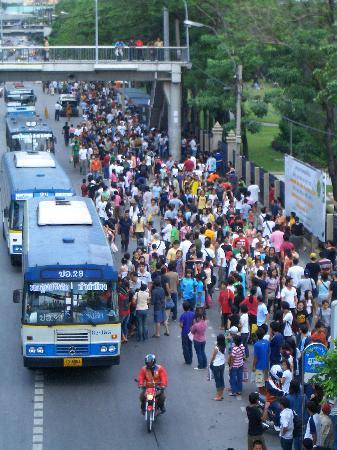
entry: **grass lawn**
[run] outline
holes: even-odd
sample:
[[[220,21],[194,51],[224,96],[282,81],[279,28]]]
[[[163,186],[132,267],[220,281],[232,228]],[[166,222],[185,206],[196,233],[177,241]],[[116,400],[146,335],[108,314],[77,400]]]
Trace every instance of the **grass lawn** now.
[[[271,144],[273,140],[277,135],[279,131],[278,127],[274,127],[262,126],[260,132],[255,134],[248,134],[249,155],[249,159],[256,164],[261,167],[270,172],[284,172],[284,158],[283,154],[272,149]]]

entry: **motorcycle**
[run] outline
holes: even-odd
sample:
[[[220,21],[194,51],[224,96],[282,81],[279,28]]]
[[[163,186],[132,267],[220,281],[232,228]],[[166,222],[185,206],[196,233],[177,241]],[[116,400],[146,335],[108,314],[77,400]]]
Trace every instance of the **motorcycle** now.
[[[270,409],[272,408],[268,408],[267,415],[267,419],[262,422],[263,427],[265,432],[266,431],[278,432],[277,428],[276,430],[275,428],[275,424],[274,419],[275,413]],[[265,404],[265,398],[263,395],[259,394],[258,407],[263,415],[264,412]]]
[[[161,413],[161,412],[157,407],[157,396],[161,391],[160,387],[153,386],[151,387],[146,388],[145,395],[146,402],[145,407],[145,420],[147,425],[147,429],[149,433],[152,431],[153,425],[156,419]]]

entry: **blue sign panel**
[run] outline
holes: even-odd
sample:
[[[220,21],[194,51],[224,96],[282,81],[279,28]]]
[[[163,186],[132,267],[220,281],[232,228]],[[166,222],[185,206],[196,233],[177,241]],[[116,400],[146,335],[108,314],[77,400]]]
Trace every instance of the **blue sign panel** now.
[[[319,367],[323,365],[325,362],[319,361],[319,357],[326,355],[327,349],[323,344],[319,343],[312,343],[305,348],[303,356],[303,366],[304,382],[306,382],[315,374],[319,372]]]
[[[51,280],[70,279],[99,279],[103,276],[101,270],[97,269],[65,269],[59,268],[61,269],[51,269],[41,270],[41,279]]]

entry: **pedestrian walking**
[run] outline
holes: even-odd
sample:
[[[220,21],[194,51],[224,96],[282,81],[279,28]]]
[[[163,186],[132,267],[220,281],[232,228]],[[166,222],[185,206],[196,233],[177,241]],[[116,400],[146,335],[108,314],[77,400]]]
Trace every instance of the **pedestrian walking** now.
[[[263,426],[263,416],[261,411],[259,407],[259,394],[256,392],[252,392],[254,393],[249,394],[249,406],[246,407],[246,411],[248,420],[248,450],[254,450],[258,441],[261,443],[261,450],[267,450],[263,434],[264,429]]]
[[[192,346],[192,341],[190,338],[190,333],[194,318],[194,313],[191,309],[190,304],[187,300],[183,304],[183,311],[184,311],[181,315],[179,319],[179,323],[181,328],[181,337],[182,347],[185,364],[190,365],[192,364],[193,355]]]
[[[218,401],[223,400],[223,394],[225,386],[224,376],[225,360],[225,354],[226,342],[224,334],[219,334],[217,337],[217,342],[210,360],[210,368],[213,372],[216,388],[217,393],[213,400]]]
[[[153,307],[154,313],[155,332],[152,337],[155,338],[160,338],[160,325],[164,326],[165,333],[169,333],[166,319],[165,310],[165,292],[162,286],[161,287],[161,282],[160,277],[156,277],[153,281],[153,288],[151,294],[151,299]]]
[[[146,285],[142,283],[140,289],[134,296],[134,298],[136,305],[137,333],[137,342],[148,340],[148,333],[147,320],[150,301],[150,295]]]
[[[59,121],[60,115],[61,109],[62,111],[62,105],[58,102],[56,102],[55,107],[55,117],[54,115],[55,121]]]
[[[197,310],[194,323],[191,328],[191,332],[193,336],[194,347],[196,354],[198,362],[198,366],[193,369],[197,370],[207,369],[207,359],[205,351],[206,341],[206,334],[207,324],[206,317],[204,312],[201,308]]]
[[[231,393],[228,395],[232,396],[241,395],[242,391],[242,384],[243,370],[245,354],[245,348],[242,342],[241,336],[233,335],[233,341],[234,345],[228,360],[230,380]]]

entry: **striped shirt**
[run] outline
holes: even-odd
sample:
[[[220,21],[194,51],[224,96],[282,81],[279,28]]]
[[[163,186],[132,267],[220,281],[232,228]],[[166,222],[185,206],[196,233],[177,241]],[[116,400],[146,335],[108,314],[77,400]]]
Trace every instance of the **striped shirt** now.
[[[242,366],[243,366],[244,363],[245,349],[243,344],[239,345],[241,346],[234,346],[231,353],[232,360],[231,367],[234,368],[238,368]]]

